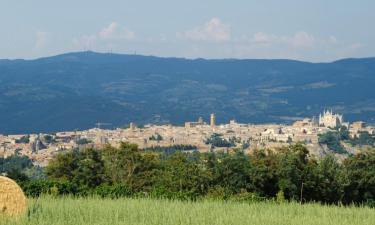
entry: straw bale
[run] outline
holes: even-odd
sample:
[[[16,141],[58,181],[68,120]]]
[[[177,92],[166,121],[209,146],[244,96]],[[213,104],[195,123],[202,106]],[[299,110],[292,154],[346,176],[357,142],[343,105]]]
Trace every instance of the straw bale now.
[[[26,197],[25,196],[22,190],[15,181],[12,180],[6,177],[4,177],[0,176],[0,214],[12,216],[17,216],[22,214],[26,211],[27,205]]]

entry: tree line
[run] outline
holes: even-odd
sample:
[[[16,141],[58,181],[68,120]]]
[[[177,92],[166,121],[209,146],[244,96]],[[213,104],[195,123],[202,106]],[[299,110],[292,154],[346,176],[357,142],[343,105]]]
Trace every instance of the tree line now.
[[[177,199],[187,199],[192,200],[204,198],[229,200],[234,199],[256,200],[281,199],[302,202],[320,202],[326,204],[366,204],[375,207],[375,149],[365,150],[340,162],[332,154],[319,159],[310,156],[308,151],[304,145],[298,144],[280,148],[275,151],[269,150],[256,150],[250,154],[246,154],[242,151],[206,153],[177,151],[171,154],[140,150],[135,144],[123,143],[118,148],[107,146],[101,149],[90,148],[82,150],[77,150],[57,155],[44,170],[45,176],[41,176],[37,179],[28,179],[23,176],[15,176],[27,194],[31,196],[37,196],[43,193],[48,193],[58,195],[97,195],[105,197],[141,196]]]

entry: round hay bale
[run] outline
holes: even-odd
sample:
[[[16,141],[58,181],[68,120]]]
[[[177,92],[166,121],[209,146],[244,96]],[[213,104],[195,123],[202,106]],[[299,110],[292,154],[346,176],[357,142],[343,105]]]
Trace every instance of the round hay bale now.
[[[25,196],[22,190],[15,181],[12,180],[6,177],[4,177],[0,176],[0,213],[1,215],[12,216],[17,216],[22,214],[26,211],[27,205],[26,197]]]

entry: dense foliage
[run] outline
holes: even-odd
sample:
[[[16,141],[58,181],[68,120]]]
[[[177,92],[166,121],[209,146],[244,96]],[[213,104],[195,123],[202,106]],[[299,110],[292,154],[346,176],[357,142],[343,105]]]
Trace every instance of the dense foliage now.
[[[342,139],[340,134],[339,132],[329,131],[328,132],[323,134],[319,134],[319,143],[322,144],[326,144],[328,148],[336,153],[343,154],[347,153],[347,152],[344,147],[341,143]]]
[[[168,147],[162,146],[156,146],[143,149],[145,151],[158,152],[167,154],[171,154],[176,152],[179,151],[195,151],[197,150],[197,146],[191,145],[174,145],[170,146],[166,146]]]
[[[234,147],[236,139],[234,138],[228,140],[222,137],[222,135],[215,133],[205,141],[205,144],[210,144],[215,147]]]
[[[12,155],[12,156],[5,158],[0,158],[0,173],[8,173],[13,170],[23,170],[32,167],[33,165],[32,161],[26,156],[24,156]]]
[[[44,137],[44,142],[48,144],[55,143],[55,140],[53,136],[51,135],[47,135],[49,134],[45,135],[44,135],[43,139]]]
[[[319,160],[310,156],[307,149],[303,145],[299,144],[281,148],[276,151],[258,150],[249,155],[240,150],[230,153],[219,152],[213,153],[186,152],[178,151],[171,154],[139,150],[137,145],[122,143],[119,148],[108,146],[102,149],[91,149],[78,150],[58,155],[55,159],[51,160],[45,171],[47,179],[20,180],[20,182],[28,195],[37,196],[42,193],[84,195],[94,195],[115,197],[126,196],[148,196],[161,198],[184,199],[212,198],[217,199],[246,199],[257,200],[264,199],[293,200],[303,202],[314,201],[331,204],[349,204],[353,203],[375,205],[375,149],[370,149],[349,157],[342,163],[337,161],[334,157],[329,155]]]
[[[5,158],[1,158],[0,156],[0,174],[5,174],[10,177],[14,179],[22,182],[27,181],[31,179],[44,179],[45,177],[44,173],[42,168],[38,166],[34,166],[32,161],[26,156],[12,155],[12,156]]]
[[[21,143],[26,144],[30,142],[28,134],[27,136],[23,136],[20,138],[14,141],[17,143]]]
[[[84,145],[88,144],[92,142],[91,140],[85,138],[81,138],[81,139],[76,140],[76,144],[80,145]]]
[[[375,135],[371,135],[366,131],[361,132],[357,135],[355,137],[351,137],[350,138],[348,129],[344,126],[340,127],[338,127],[331,131],[329,131],[323,134],[319,134],[319,143],[322,144],[326,144],[328,148],[336,153],[342,154],[346,154],[347,152],[345,148],[341,143],[342,142],[348,143],[352,145],[353,146],[361,146],[365,145],[370,146],[375,146]]]
[[[359,135],[353,138],[348,141],[351,145],[356,146],[360,146],[364,145],[375,146],[375,135],[370,135],[368,132],[364,131],[365,132],[360,132]]]

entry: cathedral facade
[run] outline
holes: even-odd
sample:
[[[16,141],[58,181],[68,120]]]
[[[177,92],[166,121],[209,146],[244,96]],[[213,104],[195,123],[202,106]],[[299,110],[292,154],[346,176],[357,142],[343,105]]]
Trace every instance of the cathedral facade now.
[[[345,125],[343,119],[343,115],[333,113],[331,109],[331,111],[326,110],[328,111],[324,111],[322,115],[321,113],[319,116],[319,126],[328,127],[333,128]]]

